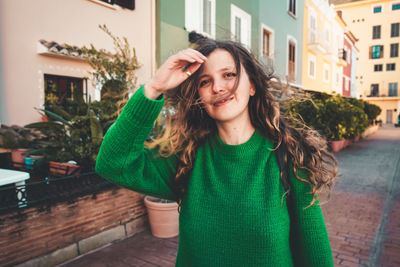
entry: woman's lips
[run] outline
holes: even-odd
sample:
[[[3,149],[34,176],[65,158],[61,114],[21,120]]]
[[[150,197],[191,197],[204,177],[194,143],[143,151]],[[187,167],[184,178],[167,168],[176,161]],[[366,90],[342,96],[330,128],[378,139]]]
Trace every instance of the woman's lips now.
[[[219,101],[217,102],[213,104],[213,105],[218,107],[224,105],[229,102],[233,99],[233,95],[232,97],[224,99],[225,100]]]

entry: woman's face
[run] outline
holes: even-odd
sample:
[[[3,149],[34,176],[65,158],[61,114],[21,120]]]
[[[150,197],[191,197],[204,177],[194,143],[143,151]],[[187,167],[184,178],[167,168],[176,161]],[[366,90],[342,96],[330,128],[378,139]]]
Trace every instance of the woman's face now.
[[[204,64],[203,72],[199,76],[199,95],[203,102],[206,110],[209,116],[219,122],[230,122],[244,120],[249,120],[248,106],[249,98],[255,94],[254,86],[250,82],[248,76],[244,68],[242,67],[237,90],[231,94],[226,94],[233,91],[237,74],[237,72],[234,59],[228,51],[221,49],[214,50],[207,58],[209,59]],[[222,95],[226,95],[227,97],[217,102],[214,101]]]

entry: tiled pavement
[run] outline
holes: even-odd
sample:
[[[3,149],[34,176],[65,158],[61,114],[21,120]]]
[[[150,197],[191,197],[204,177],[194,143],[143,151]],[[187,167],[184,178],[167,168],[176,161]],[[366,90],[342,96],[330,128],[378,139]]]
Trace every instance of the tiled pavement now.
[[[400,266],[400,129],[389,127],[383,127],[373,136],[349,147],[337,154],[340,166],[341,178],[329,202],[322,207],[331,243],[335,266],[372,266],[391,267]],[[79,257],[63,265],[64,266],[151,266],[174,266],[178,245],[178,237],[167,239],[159,239],[152,236],[149,230],[128,239],[109,245],[91,253]]]
[[[119,242],[107,245],[93,252],[81,256],[62,265],[64,267],[107,267],[130,267],[134,266],[147,267],[154,267],[158,266],[167,267],[174,267],[177,254],[178,244],[178,237],[166,239],[154,238],[149,229],[132,237]]]

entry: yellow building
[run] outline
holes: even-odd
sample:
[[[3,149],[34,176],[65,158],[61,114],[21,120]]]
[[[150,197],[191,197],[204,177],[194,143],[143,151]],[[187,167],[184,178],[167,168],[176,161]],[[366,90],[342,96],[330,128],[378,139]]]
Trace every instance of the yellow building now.
[[[334,2],[336,10],[342,11],[342,15],[351,30],[359,39],[358,44],[359,51],[357,66],[356,84],[362,98],[371,103],[378,105],[382,108],[382,112],[378,119],[382,119],[384,123],[395,123],[399,114],[400,106],[400,99],[398,89],[400,78],[400,59],[399,55],[400,29],[400,0],[370,0],[350,1],[338,0]]]
[[[346,24],[337,14],[335,10],[330,5],[328,0],[305,0],[304,5],[303,42],[303,55],[302,78],[302,84],[306,90],[322,92],[330,94],[342,94],[343,67],[348,63],[344,60],[339,52],[343,48],[344,38],[344,33],[346,29]]]

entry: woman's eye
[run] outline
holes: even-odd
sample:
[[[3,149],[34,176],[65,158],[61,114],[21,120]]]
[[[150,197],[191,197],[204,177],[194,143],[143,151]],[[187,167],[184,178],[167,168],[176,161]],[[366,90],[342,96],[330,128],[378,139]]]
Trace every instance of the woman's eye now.
[[[235,73],[229,72],[231,73],[227,73],[226,76],[226,77],[230,77],[228,78],[232,77],[236,77],[236,73]]]
[[[210,81],[208,80],[204,80],[200,82],[200,87],[203,87],[205,85]]]

